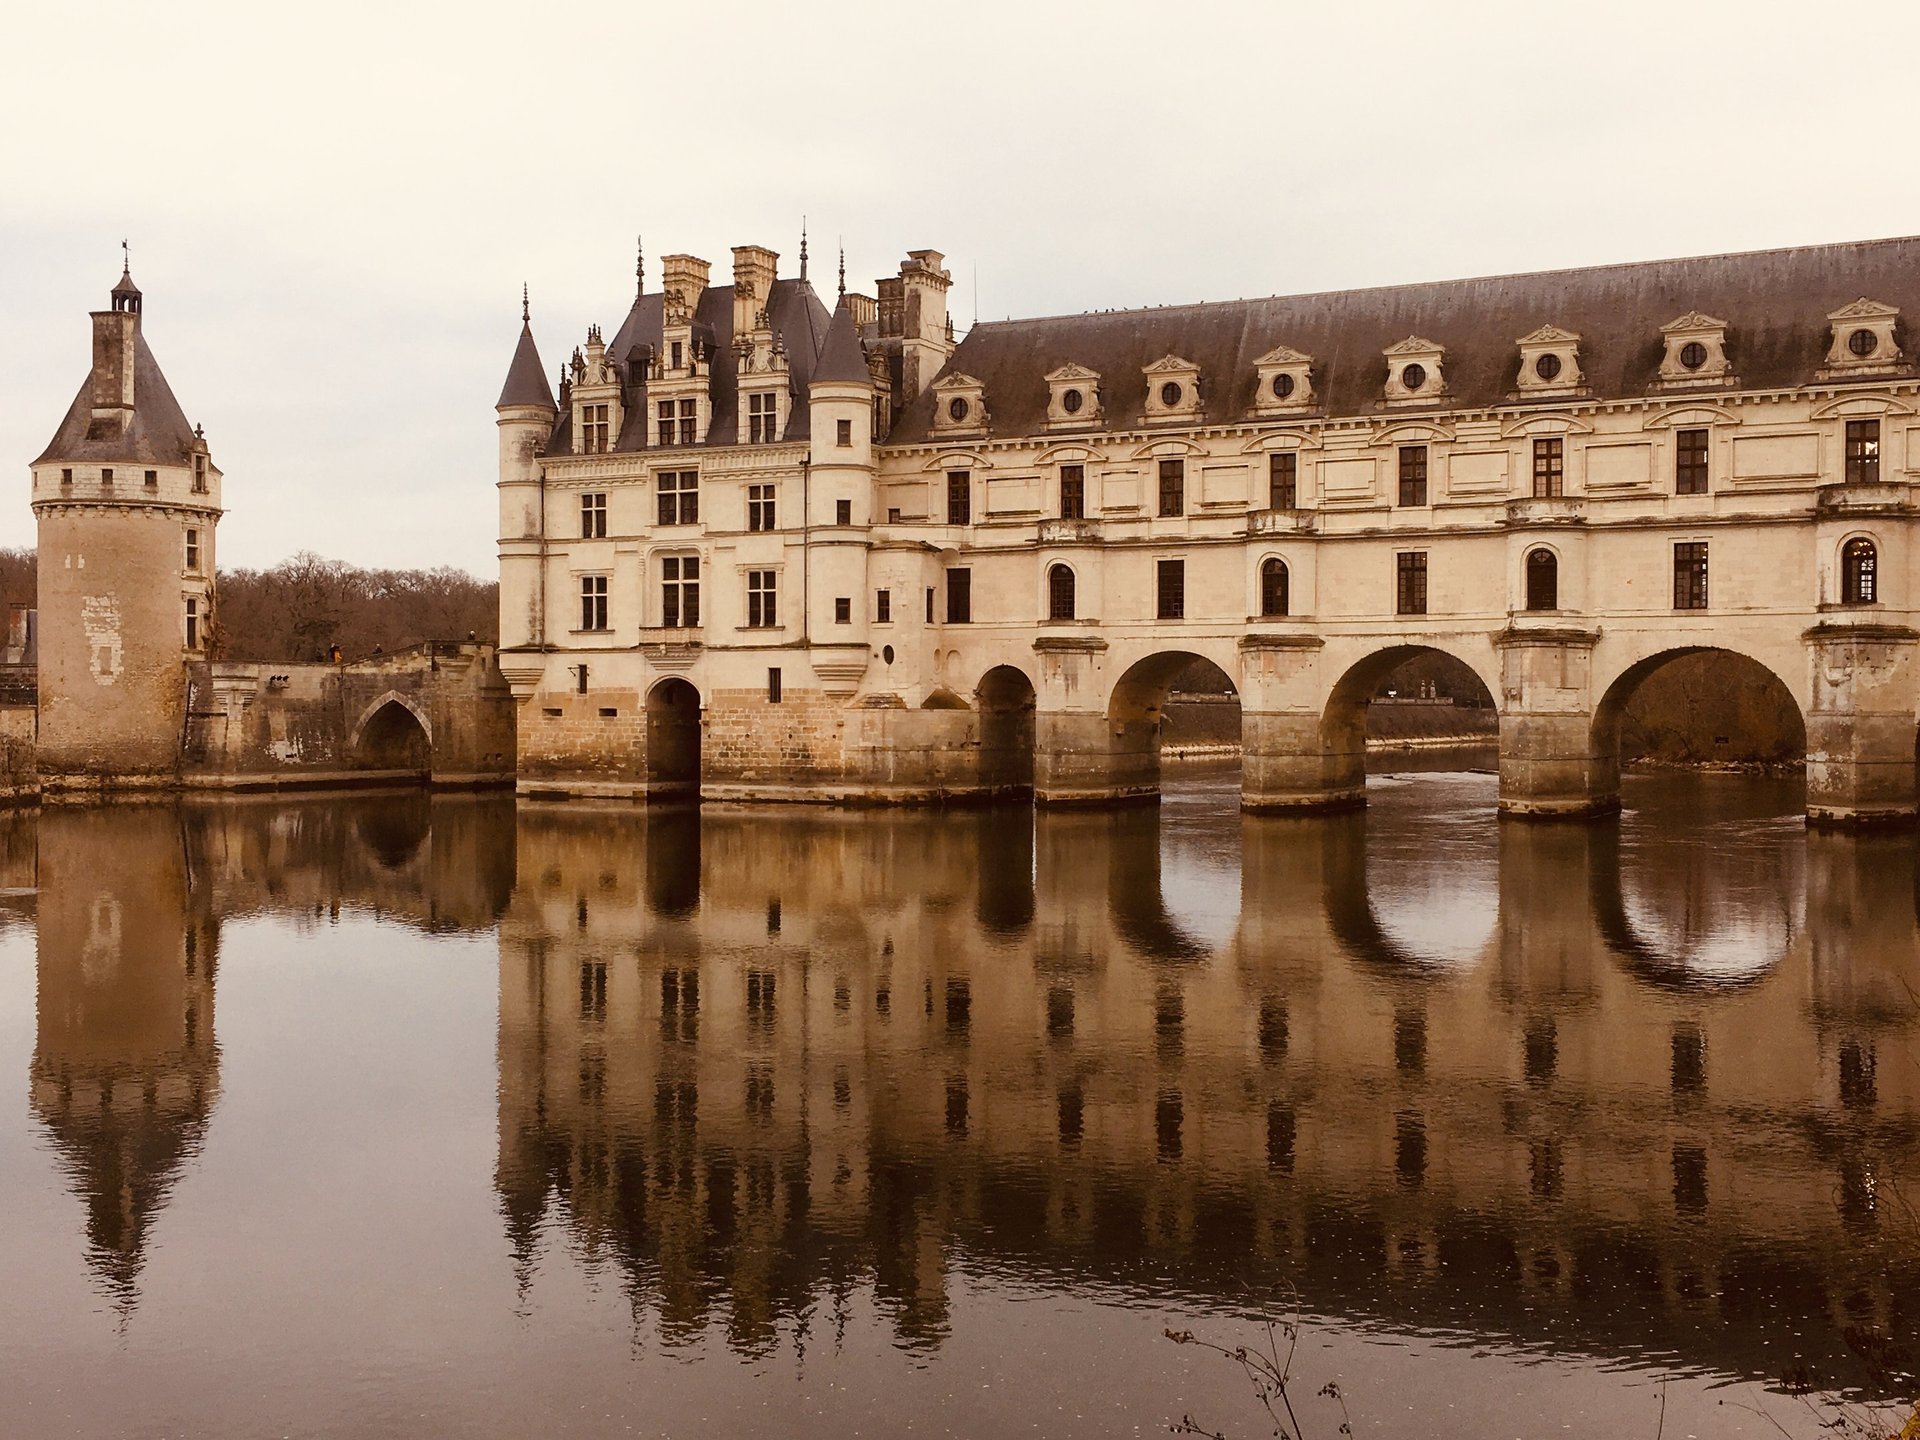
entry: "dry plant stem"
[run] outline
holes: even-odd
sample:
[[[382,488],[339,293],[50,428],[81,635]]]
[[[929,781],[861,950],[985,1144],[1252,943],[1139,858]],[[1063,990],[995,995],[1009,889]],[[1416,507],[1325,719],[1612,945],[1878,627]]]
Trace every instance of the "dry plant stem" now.
[[[1165,1330],[1166,1337],[1177,1344],[1200,1346],[1238,1364],[1253,1386],[1255,1396],[1265,1410],[1275,1435],[1284,1440],[1304,1440],[1304,1432],[1291,1401],[1292,1365],[1298,1342],[1299,1330],[1297,1316],[1292,1322],[1265,1321],[1267,1345],[1265,1352],[1243,1346],[1229,1347],[1195,1337],[1190,1331]],[[1201,1436],[1211,1440],[1226,1440],[1223,1432],[1205,1429],[1189,1413],[1169,1429],[1174,1433]],[[1339,1385],[1330,1382],[1317,1393],[1339,1403],[1342,1413],[1341,1435],[1351,1435],[1351,1423]],[[1283,1332],[1289,1343],[1284,1357],[1279,1353],[1278,1340]]]

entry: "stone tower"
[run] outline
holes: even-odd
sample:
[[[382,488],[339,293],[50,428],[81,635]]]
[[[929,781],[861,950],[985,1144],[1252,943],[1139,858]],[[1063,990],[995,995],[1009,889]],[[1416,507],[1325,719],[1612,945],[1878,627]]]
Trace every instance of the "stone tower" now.
[[[177,773],[188,702],[189,665],[207,657],[213,622],[214,537],[221,511],[220,472],[212,465],[204,436],[187,422],[142,334],[142,294],[124,269],[106,310],[92,313],[92,370],[47,449],[32,465],[32,503],[38,524],[39,694],[38,765],[49,787],[163,783]]]

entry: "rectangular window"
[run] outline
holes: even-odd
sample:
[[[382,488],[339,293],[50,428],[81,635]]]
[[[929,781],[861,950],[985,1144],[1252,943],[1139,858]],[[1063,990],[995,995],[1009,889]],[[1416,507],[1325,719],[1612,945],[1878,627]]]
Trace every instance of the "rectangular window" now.
[[[608,452],[609,408],[608,404],[583,404],[581,408],[581,453],[594,454]]]
[[[851,501],[847,499],[836,500],[836,525],[846,526],[851,524]]]
[[[933,587],[928,587],[925,592],[925,621],[929,624],[934,623],[935,607],[935,591]]]
[[[60,473],[60,483],[63,485],[71,485],[73,482],[73,471],[71,467],[63,467]]]
[[[775,487],[772,483],[748,485],[748,530],[753,531],[770,531],[776,528]]]
[[[947,475],[947,523],[951,525],[965,525],[970,523],[971,502],[971,477],[969,471],[950,471]]]
[[[1060,473],[1060,516],[1064,519],[1080,520],[1085,518],[1084,465],[1062,465]]]
[[[1560,437],[1544,437],[1533,440],[1533,482],[1532,493],[1535,498],[1549,498],[1562,496],[1564,492],[1564,439]]]
[[[968,568],[951,568],[946,571],[947,609],[946,619],[949,624],[971,623],[970,585],[971,573]]]
[[[661,560],[662,594],[662,626],[669,628],[697,628],[700,624],[699,588],[700,584],[700,558],[693,556],[667,556]]]
[[[586,631],[603,631],[608,629],[608,576],[585,576],[581,582],[581,630]]]
[[[1424,445],[1405,445],[1398,449],[1398,503],[1402,506],[1425,506],[1428,502],[1427,482],[1428,476],[1428,448]]]
[[[1880,422],[1876,419],[1848,420],[1845,426],[1845,481],[1850,484],[1863,483],[1876,483],[1880,477]]]
[[[1298,456],[1295,451],[1271,453],[1269,467],[1269,508],[1276,510],[1293,510],[1298,508],[1297,480],[1298,476]]]
[[[747,625],[752,628],[770,628],[777,625],[777,572],[770,570],[748,571],[747,581],[748,603]]]
[[[836,423],[836,445],[842,448],[849,448],[852,444],[852,421],[848,419],[838,419]]]
[[[670,368],[676,370],[683,368],[683,358],[684,354],[683,341],[673,341],[670,347]]]
[[[589,666],[583,663],[576,667],[572,667],[576,677],[578,694],[585,695],[589,693]]]
[[[101,471],[101,482],[103,486],[112,486],[114,479],[114,470],[110,467],[103,467]]]
[[[690,398],[679,401],[679,445],[686,446],[696,443],[697,401]]]
[[[768,668],[768,701],[772,704],[781,704],[783,691],[782,680],[782,673],[780,668]]]
[[[186,649],[197,650],[200,645],[200,625],[199,602],[197,598],[188,597],[185,601],[185,615]]]
[[[658,492],[658,521],[660,525],[693,524],[698,522],[698,471],[665,471],[658,474],[656,483]]]
[[[1178,516],[1184,514],[1184,461],[1179,459],[1164,459],[1159,462],[1159,484],[1158,515],[1163,516]]]
[[[1708,547],[1706,542],[1679,542],[1673,546],[1674,576],[1673,608],[1679,610],[1708,609]]]
[[[776,426],[776,396],[773,392],[753,393],[749,397],[749,444],[773,443],[777,439]]]
[[[891,623],[891,595],[889,589],[881,589],[876,592],[875,603],[875,622],[883,624]]]
[[[193,464],[193,474],[192,489],[194,493],[208,493],[208,464],[207,457],[202,454],[195,454]]]
[[[1157,564],[1156,597],[1158,619],[1184,619],[1184,560],[1159,560]]]
[[[1676,432],[1675,494],[1704,494],[1708,492],[1708,455],[1709,429],[1683,429]]]
[[[851,602],[850,597],[837,597],[834,602],[835,612],[835,623],[843,625],[851,623]]]
[[[200,533],[198,529],[189,527],[185,532],[185,568],[188,573],[198,573],[200,568]]]
[[[157,488],[158,478],[157,470],[148,469],[144,471],[143,481],[145,486],[149,488]]]
[[[603,538],[607,535],[606,520],[606,497],[604,493],[588,493],[581,496],[581,538]]]
[[[673,401],[660,401],[656,407],[657,429],[657,445],[664,447],[672,446],[674,442],[675,428],[674,422],[675,408]]]
[[[1396,557],[1396,613],[1404,615],[1423,615],[1427,613],[1427,556],[1425,552],[1399,552]]]

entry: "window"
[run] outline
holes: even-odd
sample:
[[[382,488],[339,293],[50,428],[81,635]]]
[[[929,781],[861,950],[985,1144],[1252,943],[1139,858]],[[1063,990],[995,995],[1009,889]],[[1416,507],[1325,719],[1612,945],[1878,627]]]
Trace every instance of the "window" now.
[[[1427,556],[1425,552],[1399,552],[1396,557],[1396,613],[1406,615],[1423,615],[1427,613]]]
[[[947,605],[946,621],[950,624],[962,624],[971,622],[970,587],[971,574],[968,568],[951,568],[946,571]]]
[[[671,400],[658,402],[656,408],[657,430],[657,444],[661,446],[670,446],[674,444],[675,427],[674,423],[675,405]]]
[[[1157,562],[1156,600],[1157,604],[1156,612],[1159,619],[1184,619],[1184,560],[1162,560]]]
[[[776,426],[776,395],[771,392],[762,392],[749,395],[749,444],[771,443],[777,439]]]
[[[1842,551],[1842,601],[1846,604],[1877,604],[1877,553],[1873,542],[1863,537],[1848,540]]]
[[[933,587],[928,587],[925,592],[925,621],[929,624],[933,623],[935,611],[935,591]]]
[[[1048,573],[1049,619],[1055,621],[1073,620],[1075,616],[1076,591],[1076,577],[1071,568],[1063,564],[1054,564]]]
[[[1676,455],[1675,494],[1703,494],[1708,492],[1708,453],[1710,432],[1705,428],[1680,430],[1676,432]]]
[[[1876,483],[1880,477],[1880,423],[1877,419],[1847,421],[1845,428],[1845,483]]]
[[[208,492],[208,467],[207,456],[200,454],[195,454],[193,462],[193,473],[192,492],[203,494]]]
[[[1164,459],[1159,462],[1159,502],[1158,513],[1162,516],[1178,516],[1184,514],[1184,461],[1180,459]]]
[[[1708,545],[1704,542],[1680,542],[1673,546],[1674,574],[1674,588],[1673,607],[1677,610],[1708,608]]]
[[[782,670],[776,667],[768,669],[768,700],[770,704],[781,704],[783,691],[782,680]]]
[[[661,560],[662,606],[662,626],[669,628],[697,628],[700,624],[700,558],[693,556],[667,556]]]
[[[198,529],[189,527],[185,532],[185,570],[190,573],[198,573],[200,566],[200,533]]]
[[[852,421],[848,419],[838,419],[836,423],[836,443],[838,447],[845,448],[852,447]]]
[[[1292,510],[1297,508],[1297,491],[1298,457],[1296,452],[1275,452],[1269,456],[1269,508],[1276,510]]]
[[[851,623],[851,597],[837,597],[834,602],[835,618],[835,623],[843,625]]]
[[[846,526],[851,524],[851,501],[847,499],[836,500],[836,525]]]
[[[73,471],[71,467],[62,467],[60,474],[60,483],[64,486],[73,484]]]
[[[753,531],[770,531],[776,528],[775,509],[775,486],[771,483],[748,485],[748,530]]]
[[[581,630],[586,631],[603,631],[608,629],[608,576],[585,576],[581,582]]]
[[[608,452],[609,408],[608,404],[583,404],[581,408],[581,452],[589,455]]]
[[[1060,516],[1064,519],[1080,520],[1085,518],[1084,465],[1062,465],[1060,473]]]
[[[657,478],[659,524],[663,526],[698,523],[698,471],[661,471]]]
[[[1536,548],[1527,554],[1525,568],[1525,604],[1528,611],[1549,611],[1557,609],[1557,557],[1552,551],[1544,548]]]
[[[603,538],[607,535],[606,520],[606,497],[604,493],[588,493],[581,496],[581,538]]]
[[[678,401],[679,421],[678,443],[683,446],[696,444],[697,400],[691,398]]]
[[[881,589],[876,592],[875,599],[875,622],[882,624],[891,623],[891,593],[889,589]]]
[[[1260,574],[1260,614],[1264,617],[1283,617],[1289,613],[1289,572],[1284,562],[1277,558],[1270,558],[1262,563]]]
[[[1564,479],[1564,439],[1560,437],[1546,437],[1533,440],[1533,497],[1538,498],[1560,497],[1563,493]]]
[[[683,368],[684,347],[682,341],[673,341],[670,347],[670,368],[677,370]]]
[[[747,596],[748,604],[747,625],[752,628],[770,628],[777,625],[777,572],[770,570],[752,570],[747,575]]]
[[[157,470],[149,469],[144,471],[143,478],[144,485],[149,488],[156,488],[158,483],[158,475]]]
[[[589,693],[589,666],[584,663],[572,668],[576,677],[578,694],[585,695]]]
[[[200,622],[199,599],[189,596],[185,601],[185,644],[187,649],[196,650],[200,647]]]
[[[970,471],[950,471],[947,475],[947,523],[951,525],[964,525],[970,523]]]
[[[103,486],[111,486],[114,481],[114,470],[110,467],[103,467],[101,471],[101,482]]]
[[[1424,445],[1405,445],[1398,449],[1398,503],[1402,506],[1423,506],[1427,504],[1428,448]]]

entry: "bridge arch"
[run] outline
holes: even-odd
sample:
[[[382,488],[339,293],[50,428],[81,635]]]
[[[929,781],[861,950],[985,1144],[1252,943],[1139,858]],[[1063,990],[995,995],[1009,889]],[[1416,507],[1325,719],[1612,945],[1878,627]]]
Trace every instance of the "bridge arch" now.
[[[1328,794],[1334,799],[1358,804],[1364,801],[1368,709],[1383,681],[1408,662],[1423,656],[1440,656],[1465,670],[1477,689],[1476,698],[1488,712],[1497,712],[1496,687],[1499,678],[1492,668],[1491,648],[1482,656],[1469,647],[1435,640],[1390,644],[1371,650],[1348,662],[1330,689],[1321,711],[1321,737],[1329,773]]]
[[[357,768],[414,771],[424,777],[430,773],[433,746],[431,722],[414,698],[391,689],[366,705],[349,733],[349,753]]]
[[[698,797],[701,777],[702,701],[699,691],[689,680],[673,675],[655,682],[646,695],[646,770],[648,795],[684,795]]]
[[[1622,731],[1630,703],[1646,684],[1676,662],[1689,657],[1723,656],[1738,662],[1738,670],[1749,677],[1765,677],[1760,691],[1770,697],[1782,715],[1791,712],[1792,730],[1781,738],[1786,752],[1775,758],[1803,758],[1807,752],[1806,709],[1800,690],[1782,667],[1748,651],[1720,645],[1681,645],[1654,650],[1627,663],[1607,680],[1593,711],[1589,741],[1597,770],[1611,794],[1618,795]],[[1714,712],[1694,720],[1704,723],[1718,713],[1731,725],[1728,696],[1718,693],[1711,697]],[[1690,750],[1669,757],[1687,760],[1713,759],[1713,752],[1699,753]],[[1733,737],[1709,735],[1713,745]],[[1692,745],[1684,735],[1675,741],[1676,745]]]
[[[1003,663],[985,671],[974,690],[979,717],[981,784],[990,795],[1031,796],[1034,782],[1037,695],[1033,680],[1023,669]]]

